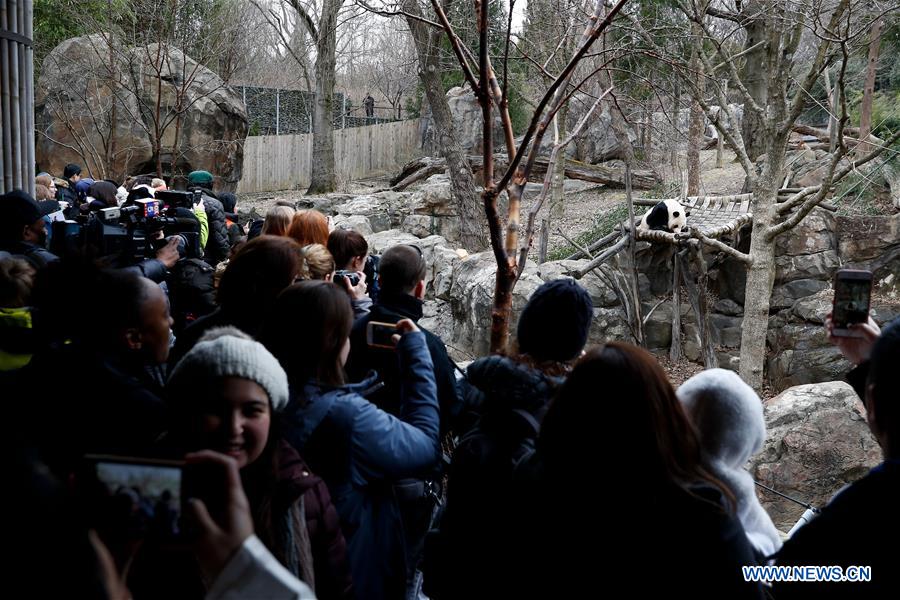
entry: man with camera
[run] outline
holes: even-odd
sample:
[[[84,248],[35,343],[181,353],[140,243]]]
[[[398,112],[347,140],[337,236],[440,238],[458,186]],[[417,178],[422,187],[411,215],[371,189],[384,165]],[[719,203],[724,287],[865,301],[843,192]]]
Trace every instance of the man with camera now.
[[[395,351],[368,344],[368,331],[370,324],[381,323],[395,324],[402,319],[410,319],[415,323],[422,318],[426,283],[427,266],[420,248],[410,245],[398,245],[389,249],[382,255],[379,266],[381,288],[379,297],[369,314],[355,321],[350,338],[350,354],[345,368],[351,381],[359,381],[371,370],[376,370],[385,386],[366,397],[385,412],[399,416],[401,405],[400,373]],[[395,490],[400,506],[407,546],[408,592],[414,592],[417,585],[415,572],[421,557],[424,540],[440,495],[440,473],[435,473],[432,478],[425,480],[406,479],[395,483]],[[433,362],[440,410],[442,436],[452,429],[460,408],[453,367],[444,344],[439,337],[421,327]]]
[[[213,186],[213,175],[207,171],[198,170],[190,173],[188,177],[190,191],[199,190],[202,196],[202,203],[208,219],[209,235],[204,251],[204,258],[210,265],[214,266],[229,257],[231,247],[229,240],[225,211],[223,205],[212,190]]]

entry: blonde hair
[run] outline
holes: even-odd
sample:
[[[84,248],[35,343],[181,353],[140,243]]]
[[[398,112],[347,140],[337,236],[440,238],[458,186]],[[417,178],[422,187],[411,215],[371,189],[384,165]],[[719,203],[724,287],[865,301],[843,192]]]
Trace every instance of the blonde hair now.
[[[155,189],[161,188],[165,190],[167,188],[166,184],[164,180],[160,178],[153,178],[151,182],[151,187]]]
[[[285,236],[295,213],[295,209],[291,207],[278,205],[272,208],[267,212],[262,228],[261,234]]]
[[[324,280],[335,271],[335,262],[333,257],[324,245],[320,244],[311,244],[302,248],[302,256],[303,258],[299,277],[303,279]]]

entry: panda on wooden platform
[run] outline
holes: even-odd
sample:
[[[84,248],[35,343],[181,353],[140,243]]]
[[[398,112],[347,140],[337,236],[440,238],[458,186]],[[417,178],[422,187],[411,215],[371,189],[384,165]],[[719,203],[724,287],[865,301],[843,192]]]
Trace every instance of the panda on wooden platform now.
[[[646,213],[644,214],[638,227],[638,229],[645,231],[654,230],[666,231],[670,233],[681,233],[686,224],[686,218],[690,214],[677,200],[671,199],[666,199],[658,203]]]

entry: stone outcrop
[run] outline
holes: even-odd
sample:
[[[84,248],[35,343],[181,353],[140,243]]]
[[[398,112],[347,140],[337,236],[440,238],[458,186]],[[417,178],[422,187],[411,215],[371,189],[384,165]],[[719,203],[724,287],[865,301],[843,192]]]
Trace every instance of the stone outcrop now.
[[[60,176],[66,163],[82,164],[86,175],[123,179],[125,175],[154,172],[159,158],[165,175],[185,175],[192,170],[207,170],[217,177],[216,188],[233,190],[242,175],[243,143],[248,131],[247,116],[241,97],[212,72],[174,48],[150,44],[146,46],[116,48],[116,59],[110,69],[108,46],[102,34],[67,39],[52,50],[45,60],[35,90],[36,159],[40,169]],[[155,134],[158,122],[166,125],[158,139]],[[162,108],[157,115],[157,101]]]
[[[841,487],[859,479],[881,460],[881,451],[866,424],[864,408],[852,388],[847,383],[833,381],[793,387],[765,403],[764,410],[768,433],[763,451],[750,460],[749,469],[757,481],[802,501],[822,508]],[[778,528],[787,532],[805,511],[803,507],[761,489],[757,489],[760,500]]]

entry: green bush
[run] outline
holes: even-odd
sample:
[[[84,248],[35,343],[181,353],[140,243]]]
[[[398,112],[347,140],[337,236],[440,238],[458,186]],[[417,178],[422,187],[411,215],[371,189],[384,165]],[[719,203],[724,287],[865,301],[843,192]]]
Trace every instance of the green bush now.
[[[581,247],[587,247],[593,242],[610,233],[618,224],[627,219],[628,213],[627,203],[623,202],[599,214],[590,229],[577,235],[573,238]],[[548,260],[561,260],[575,252],[577,248],[569,244],[548,251]],[[635,206],[636,215],[640,213],[640,207]]]

